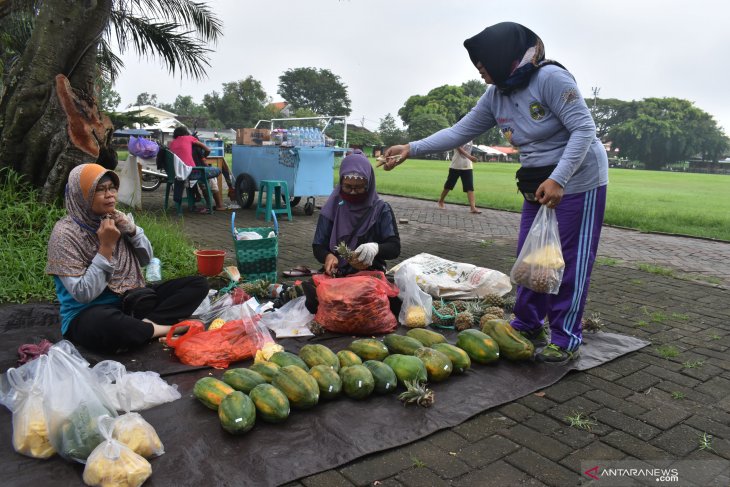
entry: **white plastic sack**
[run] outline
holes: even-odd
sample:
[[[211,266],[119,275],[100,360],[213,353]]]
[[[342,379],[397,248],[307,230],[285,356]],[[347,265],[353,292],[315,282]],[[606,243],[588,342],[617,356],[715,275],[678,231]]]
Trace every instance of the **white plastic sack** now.
[[[458,299],[471,299],[480,298],[490,294],[504,295],[512,289],[509,276],[501,272],[465,263],[454,262],[426,253],[421,253],[404,261],[390,269],[389,273],[397,273],[399,269],[405,265],[413,265],[416,275],[416,280],[421,289],[435,298]]]
[[[400,292],[398,297],[402,300],[402,304],[398,319],[400,323],[408,327],[427,327],[432,321],[432,297],[428,294],[421,290],[417,282],[415,265],[404,265],[399,268],[394,277],[395,283]]]
[[[138,372],[128,372],[123,364],[110,360],[105,360],[95,365],[92,371],[99,384],[110,399],[111,403],[117,411],[139,411],[179,399],[181,395],[177,389],[177,385],[170,385],[155,372],[150,371]]]
[[[276,311],[268,313],[264,313],[261,318],[260,323],[264,325],[276,333],[276,338],[306,336],[312,336],[313,334],[306,325],[315,317],[305,308],[305,296],[300,296],[290,301]]]
[[[156,165],[156,161],[145,160],[129,154],[126,161],[120,161],[117,171],[120,181],[120,187],[118,188],[117,201],[136,209],[142,209],[141,198],[141,183],[138,162],[145,166],[148,164]]]

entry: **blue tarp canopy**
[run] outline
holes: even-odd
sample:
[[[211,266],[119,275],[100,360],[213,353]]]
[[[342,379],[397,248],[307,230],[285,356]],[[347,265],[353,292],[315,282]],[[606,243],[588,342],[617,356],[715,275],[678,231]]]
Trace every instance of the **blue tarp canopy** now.
[[[116,136],[146,136],[151,135],[151,132],[143,129],[121,129],[115,131],[113,135]]]

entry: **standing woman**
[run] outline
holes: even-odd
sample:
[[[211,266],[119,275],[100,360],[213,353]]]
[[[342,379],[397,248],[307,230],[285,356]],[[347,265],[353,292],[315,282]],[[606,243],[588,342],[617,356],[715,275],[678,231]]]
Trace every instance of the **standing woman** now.
[[[505,22],[491,26],[463,43],[472,62],[489,86],[473,110],[453,126],[421,140],[389,148],[386,152],[385,170],[391,170],[410,156],[447,150],[465,143],[497,125],[510,143],[520,149],[520,168],[517,172],[518,186],[524,197],[518,243],[518,255],[540,206],[545,205],[556,210],[565,267],[562,284],[557,295],[543,294],[518,286],[512,326],[538,345],[546,343],[547,336],[543,326],[546,315],[550,324],[550,343],[539,351],[536,358],[540,361],[561,365],[577,357],[582,340],[582,317],[604,216],[608,178],[608,164],[606,152],[596,135],[593,119],[572,75],[559,63],[545,59],[543,43],[535,33],[520,24]]]
[[[56,223],[49,239],[46,273],[53,276],[59,302],[63,337],[74,343],[99,352],[112,353],[140,346],[152,338],[166,335],[172,325],[189,316],[207,295],[208,285],[205,278],[197,276],[178,278],[146,288],[141,268],[149,263],[153,255],[152,247],[143,230],[115,208],[119,179],[116,173],[96,164],[84,164],[76,167],[70,172],[65,198],[67,215]]]

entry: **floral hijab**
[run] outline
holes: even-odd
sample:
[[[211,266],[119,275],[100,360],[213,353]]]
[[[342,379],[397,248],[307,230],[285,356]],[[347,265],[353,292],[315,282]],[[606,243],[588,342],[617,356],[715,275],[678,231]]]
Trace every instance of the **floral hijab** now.
[[[45,273],[58,276],[79,277],[84,275],[98,251],[100,243],[96,232],[100,226],[101,217],[93,213],[92,205],[97,185],[104,176],[109,177],[118,188],[119,178],[115,173],[95,164],[83,164],[74,168],[70,173],[66,188],[65,201],[67,215],[56,223],[49,239]],[[108,283],[109,289],[120,295],[128,290],[144,286],[145,282],[137,259],[130,243],[124,238],[120,238],[110,262],[115,269]]]

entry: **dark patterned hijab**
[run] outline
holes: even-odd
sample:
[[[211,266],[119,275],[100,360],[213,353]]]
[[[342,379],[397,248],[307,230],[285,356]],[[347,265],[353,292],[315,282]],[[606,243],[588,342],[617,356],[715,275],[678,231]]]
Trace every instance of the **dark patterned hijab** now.
[[[65,203],[67,215],[56,223],[49,239],[46,273],[52,275],[78,277],[83,276],[98,251],[100,243],[96,234],[102,218],[91,210],[97,184],[104,178],[110,178],[118,188],[120,180],[115,173],[95,164],[83,164],[74,168],[70,173],[66,188]],[[131,246],[125,238],[120,238],[111,259],[111,264],[115,269],[108,284],[109,289],[119,294],[138,287],[143,287],[145,283],[140,266]]]
[[[509,94],[514,90],[526,86],[534,73],[541,67],[548,64],[554,64],[562,67],[559,63],[552,61],[545,61],[545,53],[544,46],[540,38],[529,29],[519,24],[511,22],[502,22],[489,27],[478,34],[464,41],[464,45],[468,52],[473,64],[481,63],[502,94]]]
[[[376,191],[374,170],[369,160],[364,156],[359,149],[344,158],[340,167],[339,178],[340,183],[334,189],[321,211],[321,215],[334,222],[329,244],[331,251],[342,241],[346,242],[349,248],[354,250],[359,237],[363,236],[370,230],[379,218],[386,203],[380,198]],[[367,183],[367,192],[364,201],[359,203],[346,202],[340,195],[342,181],[345,176],[365,179]]]

